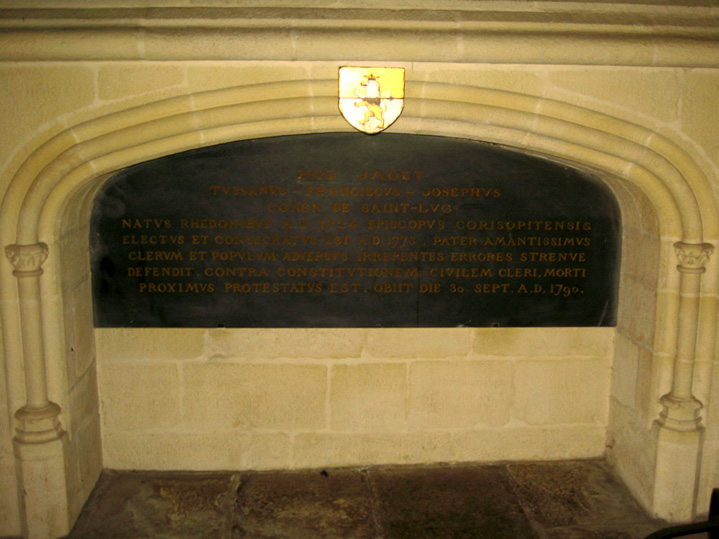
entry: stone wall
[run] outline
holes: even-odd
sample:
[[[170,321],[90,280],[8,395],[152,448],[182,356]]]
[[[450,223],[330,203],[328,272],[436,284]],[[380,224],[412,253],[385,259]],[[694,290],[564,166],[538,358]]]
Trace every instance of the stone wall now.
[[[303,468],[391,463],[521,460],[599,457],[603,454],[614,329],[553,328],[549,329],[472,329],[224,330],[98,330],[99,379],[102,405],[104,462],[113,469],[228,469]]]
[[[18,300],[18,280],[7,260],[0,267],[4,367],[0,372],[0,535],[56,536],[75,519],[102,467],[129,469],[260,469],[403,463],[607,457],[643,505],[662,517],[682,521],[706,510],[709,490],[719,482],[719,407],[715,343],[718,274],[715,257],[707,262],[700,293],[693,292],[676,269],[675,242],[716,244],[717,167],[719,163],[719,75],[714,34],[719,13],[712,6],[679,7],[595,5],[573,14],[549,2],[521,11],[513,2],[499,3],[488,14],[445,3],[439,12],[403,4],[397,17],[381,10],[321,12],[294,8],[245,16],[242,6],[219,10],[116,13],[88,10],[84,19],[51,9],[29,16],[17,0],[0,13],[0,189],[2,246],[43,242],[50,248],[40,279],[43,369],[48,401],[59,404],[60,454],[66,464],[51,500],[42,508],[17,496],[52,473],[32,467],[38,458],[11,441],[34,380],[37,357],[26,353],[27,304]],[[108,174],[131,164],[195,147],[256,136],[350,130],[336,110],[336,69],[346,64],[404,66],[407,79],[406,108],[391,131],[456,136],[499,143],[590,170],[608,183],[620,203],[624,225],[618,327],[612,328],[261,330],[92,329],[87,223],[94,193]],[[662,394],[683,395],[676,364],[690,364],[690,395],[703,403],[688,437],[667,439],[655,422],[667,405]],[[668,487],[696,470],[699,482],[678,500],[667,497]],[[690,462],[684,475],[672,474],[678,459]],[[379,32],[367,41],[361,22]]]

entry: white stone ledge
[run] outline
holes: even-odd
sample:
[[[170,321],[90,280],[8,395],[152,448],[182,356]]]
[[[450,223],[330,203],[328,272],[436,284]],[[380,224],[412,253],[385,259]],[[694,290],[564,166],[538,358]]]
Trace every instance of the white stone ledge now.
[[[169,7],[149,9],[86,8],[0,9],[0,61],[161,60],[333,60],[341,57],[344,61],[444,62],[709,67],[719,66],[719,11],[712,6],[630,6],[621,4],[583,3],[580,10],[572,3],[547,2],[528,10],[510,2],[483,3],[483,9],[468,8],[466,3],[449,9],[439,2],[425,1],[422,9],[356,8],[240,7]]]

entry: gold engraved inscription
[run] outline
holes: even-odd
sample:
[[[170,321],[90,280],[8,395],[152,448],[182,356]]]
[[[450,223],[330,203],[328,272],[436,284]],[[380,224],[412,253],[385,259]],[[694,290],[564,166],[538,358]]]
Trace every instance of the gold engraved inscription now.
[[[412,294],[427,295],[443,293],[471,295],[537,294],[566,297],[584,293],[583,283],[587,276],[593,222],[586,220],[486,220],[452,216],[462,204],[486,205],[503,199],[501,187],[421,186],[426,177],[422,170],[362,170],[353,174],[357,184],[335,184],[341,171],[309,167],[298,171],[296,187],[268,184],[256,186],[216,184],[209,187],[211,197],[231,197],[259,200],[250,216],[194,215],[179,219],[160,216],[119,220],[122,244],[128,246],[126,276],[137,280],[138,291],[143,294]]]

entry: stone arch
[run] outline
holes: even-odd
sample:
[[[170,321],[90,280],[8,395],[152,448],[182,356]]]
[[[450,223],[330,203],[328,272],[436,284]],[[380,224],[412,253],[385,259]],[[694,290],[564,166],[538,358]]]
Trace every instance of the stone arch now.
[[[36,150],[15,174],[0,210],[0,236],[13,265],[3,264],[1,275],[3,340],[12,390],[9,397],[18,421],[16,443],[21,454],[32,443],[42,442],[56,459],[63,460],[62,427],[74,420],[61,414],[67,403],[67,304],[68,295],[62,285],[68,278],[58,255],[64,233],[87,223],[95,191],[112,172],[140,162],[186,150],[236,140],[281,135],[350,130],[337,111],[336,80],[312,80],[242,86],[177,97],[99,117],[63,131]],[[707,232],[719,230],[719,213],[707,178],[691,156],[673,141],[645,127],[573,105],[506,91],[438,83],[408,83],[405,112],[392,129],[403,132],[458,137],[493,142],[597,171],[618,191],[623,184],[645,196],[657,218],[657,233],[664,261],[670,259],[673,244],[677,244],[680,272],[669,263],[654,269],[664,291],[651,318],[671,331],[655,332],[654,350],[668,360],[658,361],[657,387],[670,386],[657,424],[674,432],[698,433],[697,404],[692,392],[692,369],[695,356],[713,358],[716,305],[707,298],[719,292],[719,273],[713,263],[700,286],[699,277],[712,250]],[[657,463],[655,476],[636,488],[641,501],[662,517],[683,518],[653,493],[665,486]],[[24,487],[28,492],[26,512],[48,510],[41,507],[46,494],[33,485],[33,456],[24,459]],[[693,482],[690,494],[682,494],[692,508]]]

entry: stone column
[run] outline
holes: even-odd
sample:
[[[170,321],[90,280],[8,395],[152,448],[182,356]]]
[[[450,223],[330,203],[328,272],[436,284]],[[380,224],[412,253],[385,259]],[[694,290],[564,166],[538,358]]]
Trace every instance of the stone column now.
[[[22,511],[22,528],[24,536],[30,538],[47,538],[63,536],[69,532],[68,501],[65,468],[66,435],[58,420],[60,407],[49,400],[47,391],[40,295],[40,277],[43,272],[41,267],[48,255],[48,246],[42,243],[28,245],[11,245],[6,248],[6,254],[15,269],[13,273],[17,278],[22,334],[22,342],[26,395],[26,404],[14,413],[17,422],[14,440],[14,452],[18,466]]]
[[[701,276],[713,251],[713,246],[705,243],[697,244],[677,242],[674,249],[680,264],[676,267],[680,273],[680,296],[679,300],[677,346],[674,361],[671,391],[661,398],[662,409],[655,423],[654,431],[658,441],[655,470],[654,508],[657,515],[673,521],[688,521],[694,518],[699,460],[703,431],[699,414],[702,404],[692,394],[694,363],[696,349],[701,282]]]

